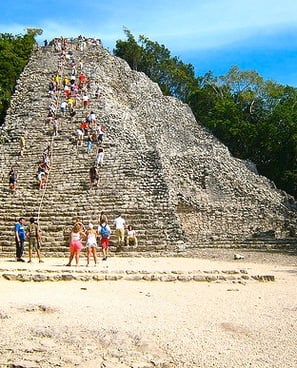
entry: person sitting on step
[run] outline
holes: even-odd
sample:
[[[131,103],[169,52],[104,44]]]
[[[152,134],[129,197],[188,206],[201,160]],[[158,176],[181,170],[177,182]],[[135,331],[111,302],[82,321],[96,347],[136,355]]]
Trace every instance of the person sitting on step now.
[[[128,248],[132,243],[136,248],[138,245],[138,240],[136,235],[136,231],[134,229],[132,225],[128,225],[127,227],[126,234],[126,244]]]

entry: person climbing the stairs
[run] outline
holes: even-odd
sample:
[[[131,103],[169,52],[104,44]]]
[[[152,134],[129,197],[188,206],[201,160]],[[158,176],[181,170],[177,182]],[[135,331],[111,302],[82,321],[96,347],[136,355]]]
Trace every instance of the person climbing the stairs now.
[[[97,137],[98,143],[100,146],[103,142],[103,140],[105,133],[105,127],[101,125],[98,125],[97,132]]]
[[[87,153],[89,154],[91,152],[93,143],[93,137],[89,131],[87,134],[86,142],[87,148]]]
[[[89,171],[90,186],[90,189],[95,188],[97,188],[99,183],[99,173],[98,168],[95,163],[94,162]]]
[[[83,106],[85,110],[89,105],[89,96],[87,92],[86,91],[83,95],[82,99],[83,101]]]
[[[116,236],[118,244],[118,250],[121,250],[123,245],[124,245],[125,229],[126,223],[124,218],[123,218],[121,213],[120,212],[116,218],[115,217],[114,223],[116,231]]]
[[[19,155],[21,157],[23,157],[25,152],[26,138],[27,134],[25,132],[20,138],[19,144],[20,148]]]
[[[10,170],[8,175],[9,177],[9,189],[11,193],[14,193],[16,191],[17,177],[17,171],[15,166],[12,166]]]
[[[59,132],[59,125],[60,125],[58,120],[59,119],[55,118],[54,119],[52,122],[53,132],[53,136],[58,136]]]

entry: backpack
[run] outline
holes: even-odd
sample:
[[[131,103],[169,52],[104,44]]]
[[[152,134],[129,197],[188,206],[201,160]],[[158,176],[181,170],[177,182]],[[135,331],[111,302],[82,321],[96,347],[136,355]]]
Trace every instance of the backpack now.
[[[110,234],[110,232],[108,228],[106,227],[108,226],[101,226],[100,235],[101,233],[102,238],[108,238]]]

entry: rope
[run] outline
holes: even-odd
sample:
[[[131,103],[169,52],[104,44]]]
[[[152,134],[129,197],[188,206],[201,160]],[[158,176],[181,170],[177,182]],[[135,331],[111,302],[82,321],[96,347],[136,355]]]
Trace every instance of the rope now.
[[[50,173],[53,163],[53,151],[54,137],[55,137],[54,134],[51,138],[50,149],[50,169],[47,175],[47,179],[45,185],[44,184],[44,188],[40,201],[37,216],[37,221],[39,224],[40,215],[44,199],[46,192],[47,187],[49,180]],[[61,84],[57,96],[57,109],[58,109],[60,102],[62,93]],[[64,76],[64,64],[63,64],[60,71],[61,79],[60,83],[62,84],[62,83]]]
[[[62,85],[63,87],[63,80],[65,77],[65,65],[63,62],[60,69],[61,82],[60,80],[60,87],[57,94],[57,109],[59,108],[60,104],[61,98],[63,94]],[[40,201],[37,216],[37,221],[39,224],[40,215],[46,191],[49,180],[49,176],[51,169],[50,169],[48,173],[46,182],[44,186],[44,188]],[[52,168],[53,164],[53,148],[54,138],[54,134],[51,138],[50,151],[50,168]],[[60,127],[61,129],[61,124]]]
[[[47,178],[42,195],[41,197],[39,206],[37,216],[37,223],[39,223],[40,214],[42,206],[46,191],[49,180],[50,173],[51,169],[50,169],[47,175]],[[50,152],[50,166],[52,169],[53,157],[53,147],[54,137],[53,135],[51,139]]]

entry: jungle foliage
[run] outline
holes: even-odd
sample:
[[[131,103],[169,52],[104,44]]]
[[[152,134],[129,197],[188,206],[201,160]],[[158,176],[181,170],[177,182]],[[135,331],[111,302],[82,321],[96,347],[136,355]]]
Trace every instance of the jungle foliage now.
[[[233,66],[226,75],[215,77],[212,72],[196,77],[193,66],[182,62],[179,58],[171,56],[170,51],[165,47],[141,35],[137,41],[130,31],[125,29],[126,40],[117,40],[114,54],[126,60],[132,69],[144,72],[154,81],[158,83],[163,93],[179,98],[190,106],[197,120],[206,127],[227,146],[232,154],[238,158],[251,160],[256,164],[259,173],[271,179],[280,188],[297,197],[297,88],[282,85],[272,81],[265,81],[255,70],[242,71],[237,66]]]
[[[17,79],[25,66],[27,64],[35,44],[35,36],[42,33],[42,30],[38,29],[27,29],[27,33],[24,35],[16,35],[16,36],[6,33],[0,35],[0,125],[2,125],[4,121],[7,108],[9,107],[11,95],[13,94]]]

